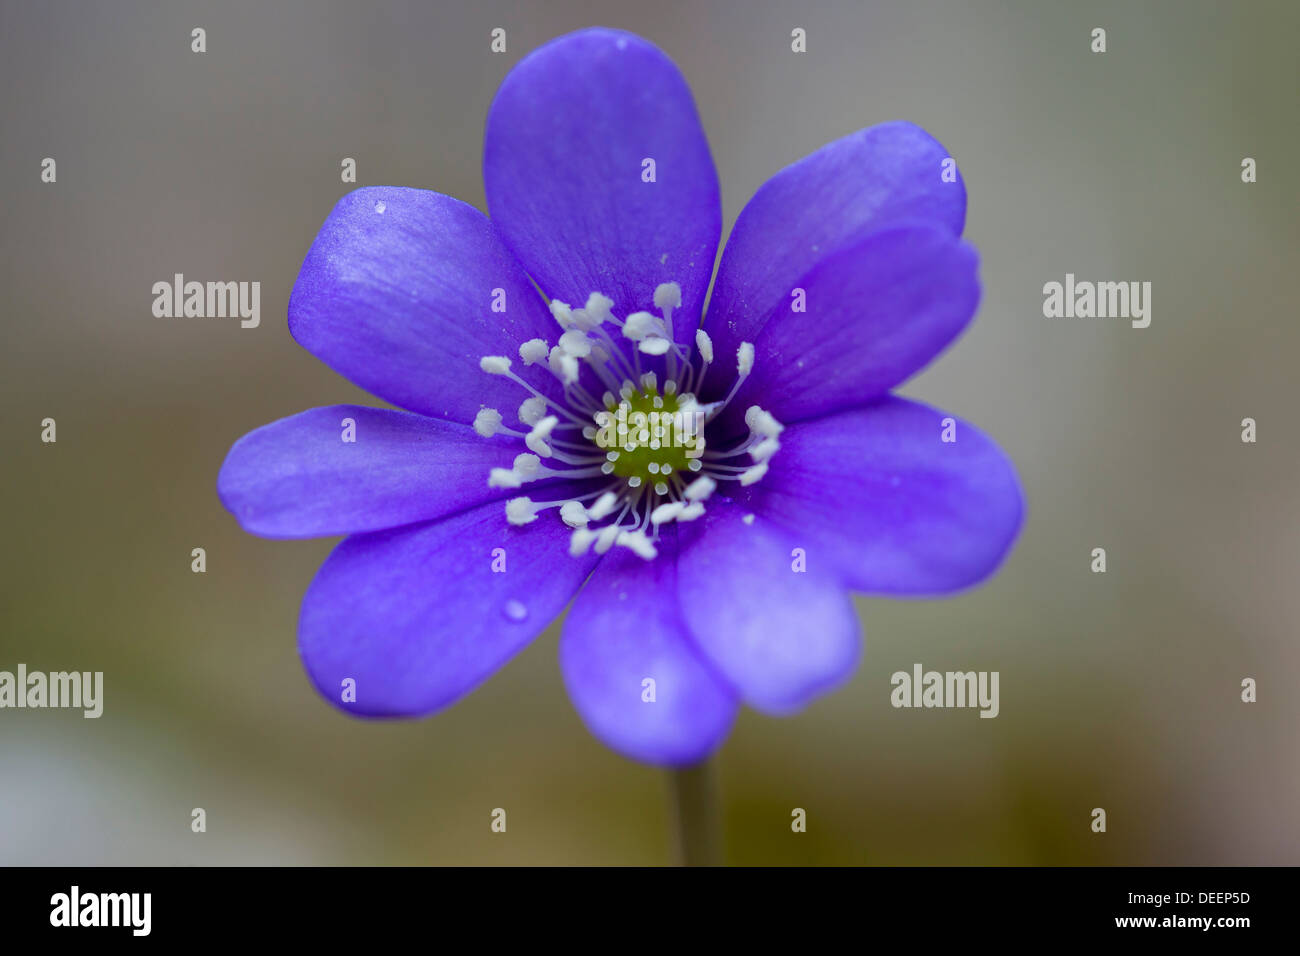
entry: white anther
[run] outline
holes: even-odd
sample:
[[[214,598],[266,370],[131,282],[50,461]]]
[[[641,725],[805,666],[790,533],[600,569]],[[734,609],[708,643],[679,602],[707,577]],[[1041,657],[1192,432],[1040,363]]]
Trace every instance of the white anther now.
[[[657,286],[654,293],[654,304],[659,310],[672,309],[681,306],[681,286],[675,282],[668,282]]]
[[[495,467],[490,470],[488,484],[489,488],[520,488],[524,480],[512,469]]]
[[[650,312],[638,311],[628,316],[624,322],[623,335],[633,341],[640,341],[648,336],[661,334],[661,320]]]
[[[737,368],[739,376],[743,378],[749,375],[753,367],[754,362],[755,352],[753,344],[748,342],[742,342],[737,351]]]
[[[663,503],[658,506],[651,512],[650,518],[651,524],[658,525],[673,520],[686,508],[686,504],[679,501]]]
[[[740,474],[739,482],[743,486],[751,485],[760,480],[766,473],[769,466],[765,461],[748,468]]]
[[[573,311],[567,303],[557,300],[552,300],[549,304],[549,308],[552,316],[561,327],[566,330],[570,328],[574,325]]]
[[[542,457],[551,457],[553,453],[546,440],[558,423],[558,416],[550,415],[537,422],[525,438],[525,444],[533,452]]]
[[[672,328],[672,318],[674,310],[681,305],[681,288],[675,281],[658,285],[654,294],[655,307],[661,310],[664,319],[665,331]]]
[[[557,346],[551,349],[548,362],[550,370],[566,385],[571,385],[577,381],[579,373],[578,360],[564,351],[561,347]]]
[[[607,320],[610,316],[613,305],[613,300],[597,292],[592,292],[589,296],[583,310],[585,314],[583,318],[589,323],[586,328],[595,328]]]
[[[671,349],[672,344],[668,339],[657,336],[652,336],[640,340],[638,344],[638,350],[648,355],[659,356],[666,354]]]
[[[488,483],[489,487],[518,488],[524,483],[535,479],[538,475],[540,468],[540,459],[534,454],[521,453],[515,458],[511,469],[497,467],[490,470]]]
[[[518,351],[521,359],[526,366],[530,366],[534,364],[539,364],[546,361],[549,351],[549,347],[545,339],[535,338],[521,344]]]
[[[487,373],[497,375],[505,375],[510,371],[511,365],[510,359],[504,356],[485,356],[480,359],[480,366],[481,370]]]
[[[531,426],[536,424],[544,415],[547,408],[545,398],[534,396],[521,403],[518,410],[518,418],[521,423]]]
[[[590,548],[597,537],[597,533],[586,528],[576,528],[570,538],[570,556],[577,557],[584,555]]]
[[[525,525],[537,519],[537,512],[532,501],[529,497],[524,496],[511,499],[506,503],[506,514],[508,522],[514,525]]]
[[[604,554],[612,547],[620,532],[620,527],[616,524],[612,524],[602,528],[596,535],[595,548],[596,554]]]
[[[622,531],[615,537],[615,544],[628,548],[645,560],[653,560],[657,555],[657,550],[649,538],[641,531]]]
[[[587,510],[579,501],[571,500],[565,502],[560,508],[560,518],[571,528],[579,528],[586,527],[589,520]]]
[[[592,506],[588,509],[588,515],[591,520],[600,520],[612,513],[617,505],[618,500],[618,496],[615,492],[607,491],[600,496]]]
[[[694,520],[705,513],[705,509],[702,502],[692,502],[683,509],[677,516],[677,520],[681,522]]]
[[[513,462],[513,470],[526,480],[530,480],[536,476],[540,468],[540,460],[536,455],[525,453],[518,454]]]
[[[584,358],[591,354],[592,344],[586,333],[580,329],[574,328],[565,332],[559,339],[559,346],[566,354],[578,358]]]
[[[687,485],[683,492],[683,496],[690,502],[702,502],[708,499],[717,488],[717,482],[707,475],[702,475]]]
[[[643,374],[641,378],[642,391],[647,392],[655,390],[657,386],[657,376],[654,371],[650,371]]]
[[[749,454],[755,462],[766,462],[781,448],[780,443],[774,438],[765,438],[760,442],[749,450]]]
[[[544,439],[549,437],[559,421],[558,416],[550,415],[537,422],[530,433]]]
[[[774,416],[754,404],[746,410],[745,417],[746,425],[754,432],[765,438],[777,438],[785,428]]]
[[[492,408],[482,408],[476,415],[473,425],[476,432],[482,437],[489,438],[496,434],[501,427],[502,419],[500,412]]]
[[[713,344],[711,338],[703,329],[699,329],[696,333],[695,340],[697,349],[702,357],[705,363],[711,363],[714,357]]]

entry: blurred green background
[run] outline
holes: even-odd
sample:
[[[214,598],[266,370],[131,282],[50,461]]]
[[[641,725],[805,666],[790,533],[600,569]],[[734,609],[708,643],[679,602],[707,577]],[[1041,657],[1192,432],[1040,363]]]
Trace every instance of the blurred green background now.
[[[999,575],[981,589],[943,601],[861,600],[867,652],[853,682],[789,720],[744,712],[717,759],[731,863],[1235,864],[1300,862],[1297,468],[1297,55],[1300,9],[1294,2],[672,2],[5,3],[0,3],[3,203],[3,543],[0,561],[0,669],[103,670],[106,713],[96,722],[69,711],[0,711],[0,863],[666,863],[672,861],[664,772],[620,759],[590,737],[566,699],[556,663],[556,627],[461,704],[422,722],[368,723],[347,719],[316,696],[296,658],[298,600],[334,541],[269,542],[243,534],[215,497],[215,474],[230,444],[251,428],[315,405],[373,401],[294,345],[284,319],[289,291],[315,232],[340,194],[340,159],[356,157],[359,183],[430,187],[484,207],[479,165],[484,115],[501,77],[532,47],[587,24],[627,27],[662,46],[691,82],[722,181],[725,229],[767,176],[835,137],[884,120],[909,119],[931,130],[959,160],[969,190],[968,236],[982,252],[983,307],[966,337],[904,390],[978,423],[1018,462],[1030,506],[1023,539]],[[889,674],[912,666],[1001,671],[1001,715],[891,709]],[[262,324],[153,318],[151,285],[178,272],[200,280],[262,281]],[[1153,324],[1043,318],[1042,285],[1065,276],[1153,282]],[[1091,548],[1108,549],[1109,573],[1089,573]],[[507,29],[508,53],[489,53],[489,30]],[[207,574],[190,573],[190,548],[207,548]],[[489,832],[492,808],[508,809],[508,834]],[[58,444],[40,443],[40,420],[57,418]],[[190,833],[190,808],[207,809],[208,833]],[[1258,444],[1238,440],[1244,416],[1258,419]],[[808,810],[808,833],[790,833],[791,808]],[[39,182],[44,156],[57,158],[58,184]],[[1238,699],[1245,676],[1259,680],[1258,704]],[[1108,30],[1108,53],[1088,51],[1094,26]],[[1258,184],[1239,181],[1244,156],[1258,160]],[[793,27],[808,30],[808,53],[789,52]],[[189,51],[194,26],[207,29],[207,54]],[[1106,835],[1088,829],[1096,806],[1110,815]]]

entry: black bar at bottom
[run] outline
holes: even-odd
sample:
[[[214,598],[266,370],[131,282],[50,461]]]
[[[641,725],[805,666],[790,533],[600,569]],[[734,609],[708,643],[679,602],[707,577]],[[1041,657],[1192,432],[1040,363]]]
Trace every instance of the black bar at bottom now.
[[[439,932],[457,928],[495,941],[513,928],[538,940],[625,926],[631,940],[701,920],[709,926],[703,936],[741,937],[778,928],[821,934],[841,925],[865,942],[878,933],[921,933],[927,944],[944,940],[1008,940],[1087,937],[1231,941],[1258,930],[1285,931],[1293,909],[1294,871],[1288,868],[1136,868],[584,869],[246,868],[13,868],[0,870],[0,914],[5,940],[75,938],[79,944],[146,939],[213,942],[274,939],[341,944],[350,938],[370,950],[390,935],[395,942],[422,930],[433,947]]]

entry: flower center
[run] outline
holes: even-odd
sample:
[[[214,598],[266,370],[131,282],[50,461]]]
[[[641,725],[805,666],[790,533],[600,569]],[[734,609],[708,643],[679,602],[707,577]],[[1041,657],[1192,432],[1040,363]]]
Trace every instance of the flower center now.
[[[758,406],[750,406],[745,415],[750,435],[726,451],[707,448],[706,426],[727,406],[753,368],[754,347],[746,341],[737,350],[737,379],[723,401],[700,405],[694,394],[713,360],[713,344],[705,331],[697,330],[693,350],[673,341],[672,313],[681,303],[680,287],[674,282],[657,286],[653,299],[663,317],[640,311],[620,320],[612,314],[613,300],[593,292],[581,310],[555,300],[549,307],[562,332],[555,347],[538,338],[519,345],[519,356],[525,365],[544,365],[563,386],[563,401],[544,396],[511,370],[512,360],[503,356],[485,356],[479,363],[484,372],[508,377],[531,395],[518,408],[518,419],[527,431],[506,427],[498,409],[482,408],[473,427],[486,438],[501,432],[522,438],[529,451],[516,457],[511,468],[491,469],[489,487],[515,488],[543,478],[568,479],[571,496],[539,503],[526,496],[507,501],[506,520],[519,525],[535,521],[541,511],[554,507],[572,531],[570,553],[578,556],[593,548],[600,554],[619,544],[647,559],[654,558],[661,524],[696,519],[705,512],[704,504],[722,480],[751,484],[764,476],[784,426]],[[663,357],[664,381],[642,367],[642,356]],[[615,342],[605,325],[610,323],[637,347],[628,353]],[[740,455],[749,455],[752,465],[733,463]],[[591,370],[584,381],[581,362]]]
[[[612,474],[625,479],[638,478],[647,485],[665,484],[671,475],[685,473],[703,450],[704,413],[684,410],[674,388],[661,395],[653,381],[646,387],[633,390],[616,405],[612,402],[595,416],[598,427],[594,441],[613,465]]]

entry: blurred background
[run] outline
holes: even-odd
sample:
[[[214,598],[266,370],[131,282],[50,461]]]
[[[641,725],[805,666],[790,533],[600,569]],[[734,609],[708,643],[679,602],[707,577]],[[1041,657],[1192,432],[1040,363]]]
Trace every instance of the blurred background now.
[[[335,541],[270,542],[244,534],[216,500],[215,477],[229,445],[251,428],[316,405],[374,401],[295,345],[284,322],[288,295],[311,239],[340,194],[340,160],[355,157],[358,183],[434,188],[485,208],[480,168],[483,121],[494,90],[515,61],[554,36],[595,23],[635,30],[666,50],[692,84],[722,183],[725,230],[766,177],[830,140],[881,120],[910,119],[935,134],[958,160],[970,194],[967,234],[982,253],[983,307],[963,340],[903,390],[974,421],[1016,460],[1030,509],[1019,547],[986,587],[942,601],[861,600],[867,652],[853,681],[789,720],[744,712],[718,757],[728,861],[739,864],[1275,864],[1300,862],[1300,698],[1297,389],[1297,7],[1291,2],[743,2],[221,2],[19,3],[0,1],[3,202],[1,412],[0,669],[104,671],[105,713],[98,721],[74,711],[0,711],[0,864],[656,864],[673,862],[665,773],[623,760],[588,735],[561,687],[554,626],[479,691],[421,722],[354,722],[318,698],[298,663],[295,628],[300,597]],[[889,674],[918,662],[936,669],[1000,670],[1001,714],[891,709]],[[153,318],[151,285],[179,271],[189,278],[262,282],[262,324]],[[1065,276],[1152,282],[1153,324],[1043,318],[1042,285]],[[489,832],[492,808],[508,809],[508,834]],[[489,31],[506,28],[508,53],[489,53]],[[1241,418],[1258,420],[1258,444],[1240,442]],[[1107,548],[1108,573],[1089,572],[1092,548]],[[58,444],[41,444],[42,418],[58,420]],[[207,549],[207,574],[190,573],[191,548]],[[1109,52],[1090,53],[1090,30],[1105,27]],[[808,811],[808,833],[790,833],[791,808]],[[1107,809],[1108,833],[1090,832],[1091,808]],[[1240,702],[1242,678],[1258,680],[1258,703]],[[807,29],[808,53],[790,52],[792,28]],[[207,53],[190,52],[191,28],[207,30]],[[190,832],[191,808],[207,810],[207,833]],[[1256,158],[1259,182],[1242,184],[1240,162]],[[45,156],[57,159],[57,184],[39,181]]]

